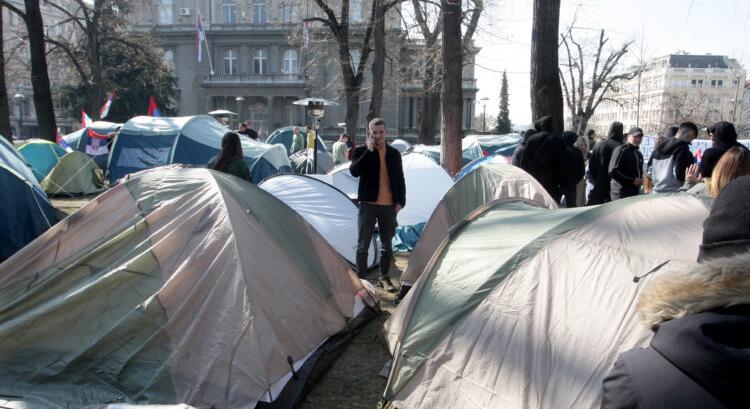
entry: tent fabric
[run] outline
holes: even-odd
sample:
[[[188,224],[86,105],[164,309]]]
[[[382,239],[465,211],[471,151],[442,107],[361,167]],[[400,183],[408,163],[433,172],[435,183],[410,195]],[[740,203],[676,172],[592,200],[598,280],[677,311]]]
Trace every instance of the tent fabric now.
[[[45,192],[51,195],[85,195],[97,193],[103,190],[103,176],[101,170],[88,155],[75,151],[67,154],[61,158],[59,162],[46,177],[42,180],[41,185]]]
[[[220,151],[222,137],[229,130],[207,114],[189,117],[135,117],[125,123],[118,133],[112,146],[107,167],[109,182],[113,183],[127,174],[142,170],[174,163],[203,166]],[[274,174],[291,172],[290,163],[282,147],[265,144],[241,135],[241,140],[244,156],[250,170],[253,183],[257,183]]]
[[[16,172],[26,181],[34,186],[39,192],[43,191],[31,167],[23,156],[8,140],[1,136],[0,137],[0,163]]]
[[[594,207],[548,210],[520,202],[498,201],[472,214],[438,251],[427,270],[385,326],[394,360],[384,397],[400,408],[484,408],[488,407],[561,408],[600,408],[602,382],[620,352],[647,344],[652,333],[637,319],[634,307],[644,285],[667,270],[684,268],[696,259],[703,223],[708,214],[708,203],[690,194],[639,196]]]
[[[398,150],[402,154],[408,151],[412,148],[412,145],[408,142],[402,139],[398,138],[397,138],[390,143],[391,146]]]
[[[466,164],[474,160],[483,156],[482,149],[476,137],[472,136],[467,136],[462,139],[462,160],[464,164]],[[414,145],[412,152],[421,154],[429,158],[439,165],[441,162],[441,145]]]
[[[406,285],[413,285],[423,272],[432,256],[449,233],[452,227],[475,211],[491,201],[508,198],[523,198],[549,209],[554,209],[558,207],[555,201],[541,185],[530,175],[520,168],[511,165],[488,162],[483,163],[460,179],[448,190],[431,215],[401,277],[402,282]]]
[[[279,144],[283,145],[287,152],[287,156],[291,156],[291,150],[293,139],[293,126],[287,126],[276,130],[269,135],[266,141],[269,144]],[[328,152],[327,146],[319,134],[317,137],[317,150],[321,152]],[[305,132],[305,127],[301,126],[299,128],[305,142],[306,143],[307,139]],[[307,147],[311,149],[313,147]]]
[[[523,138],[520,134],[514,133],[499,135],[474,135],[485,155],[500,155],[508,157],[511,157],[517,146],[522,142]]]
[[[95,121],[88,127],[82,128],[67,135],[63,136],[63,139],[70,148],[76,151],[86,153],[86,147],[89,143],[90,139],[88,131],[92,130],[97,133],[102,135],[106,135],[118,131],[116,130],[124,124],[105,121]],[[106,169],[108,154],[104,154],[102,155],[89,155],[102,170]]]
[[[351,269],[303,218],[270,194],[238,178],[212,170],[172,166],[142,172],[101,195],[34,241],[0,266],[0,396],[10,395],[47,408],[111,404],[181,404],[219,408],[254,407],[259,400],[273,400],[291,377],[289,359],[297,369],[328,338],[346,328],[348,320],[362,310],[363,286]]]
[[[454,181],[457,181],[475,169],[486,164],[511,164],[510,158],[500,155],[488,155],[474,160],[470,162],[461,169],[454,177]]]
[[[333,169],[334,165],[333,159],[330,154],[323,152],[318,152],[317,159],[317,171],[316,173],[311,149],[306,149],[292,154],[289,158],[294,173],[303,175],[314,174],[325,174]]]
[[[278,175],[262,181],[258,186],[262,189],[270,193],[296,211],[327,240],[330,245],[345,259],[354,266],[356,262],[356,252],[358,236],[358,210],[356,205],[342,192],[322,181],[309,177],[298,175]],[[379,258],[377,241],[373,240],[368,253],[368,265],[373,266],[378,263]]]
[[[33,139],[20,146],[18,150],[24,157],[32,169],[37,181],[41,182],[67,152],[57,144],[41,139]]]

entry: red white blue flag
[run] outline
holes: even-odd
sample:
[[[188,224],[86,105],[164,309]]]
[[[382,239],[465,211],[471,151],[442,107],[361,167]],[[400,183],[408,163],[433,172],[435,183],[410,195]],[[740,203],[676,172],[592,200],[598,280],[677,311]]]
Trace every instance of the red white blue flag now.
[[[156,102],[153,96],[150,96],[149,104],[148,109],[148,116],[155,117],[160,117],[161,115],[160,111]]]
[[[202,63],[202,45],[205,40],[206,42],[206,37],[202,22],[202,18],[199,12],[196,17],[196,22],[197,38],[196,36],[197,44],[197,61]]]
[[[103,105],[100,110],[99,117],[101,119],[103,119],[108,115],[115,93],[114,91],[111,91],[108,96],[107,100],[106,101]]]
[[[84,110],[81,110],[82,116],[81,128],[88,128],[92,123],[93,122],[92,119],[88,116]]]

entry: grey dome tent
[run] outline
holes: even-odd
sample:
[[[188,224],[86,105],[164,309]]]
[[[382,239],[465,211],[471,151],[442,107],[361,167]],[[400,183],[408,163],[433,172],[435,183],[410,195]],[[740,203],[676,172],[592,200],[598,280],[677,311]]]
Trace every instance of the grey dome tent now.
[[[292,154],[291,150],[293,139],[293,126],[288,126],[277,129],[268,136],[266,143],[271,144],[279,144],[283,145],[287,152],[287,157]],[[317,150],[321,152],[328,152],[326,145],[322,138],[318,134],[317,139]],[[305,133],[305,126],[298,126],[300,133],[303,137],[304,143],[307,144],[307,137]],[[311,149],[313,147],[306,147]]]
[[[0,266],[0,395],[25,407],[64,408],[111,404],[181,404],[216,408],[291,407],[298,403],[309,375],[343,340],[354,324],[367,310],[368,295],[350,267],[301,216],[270,194],[241,179],[213,170],[172,166],[140,172],[97,198],[38,238]]]
[[[630,198],[594,207],[548,210],[522,199],[500,199],[474,212],[459,225],[437,251],[417,283],[387,323],[388,346],[395,355],[384,397],[397,408],[525,408],[592,409],[601,407],[602,382],[620,352],[647,344],[653,332],[641,325],[633,308],[646,282],[670,269],[681,270],[695,263],[708,209],[707,203],[693,195],[651,195]]]
[[[296,211],[327,240],[330,245],[337,250],[340,255],[352,265],[356,264],[357,230],[358,207],[345,194],[334,187],[322,181],[310,177],[299,175],[277,175],[263,181],[257,186],[270,193]],[[368,266],[375,266],[379,260],[378,246],[377,241],[373,239],[368,254]]]

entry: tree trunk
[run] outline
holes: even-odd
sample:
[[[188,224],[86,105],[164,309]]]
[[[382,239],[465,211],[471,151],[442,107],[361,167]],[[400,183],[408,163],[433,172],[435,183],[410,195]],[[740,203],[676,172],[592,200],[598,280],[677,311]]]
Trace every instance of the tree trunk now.
[[[418,144],[434,145],[437,132],[437,123],[440,113],[441,83],[441,79],[437,77],[437,69],[436,58],[430,58],[428,57],[426,61],[425,75],[423,80],[422,99],[422,107],[418,122]],[[427,50],[434,50],[434,44],[427,44]]]
[[[40,9],[39,0],[24,0],[26,12],[26,21],[31,59],[31,78],[36,115],[40,137],[54,142],[56,140],[57,130],[53,103],[51,94],[46,57],[46,50],[44,38],[44,28]]]
[[[562,92],[559,75],[558,46],[560,0],[534,0],[534,12],[531,48],[531,104],[532,116],[535,121],[544,116],[552,116],[553,120],[554,131],[559,133],[563,131],[564,127],[563,105]]]
[[[12,130],[10,120],[10,108],[6,85],[5,76],[4,51],[3,24],[3,20],[0,16],[0,134],[12,143]],[[1,17],[2,8],[0,8],[0,15]]]
[[[444,66],[442,76],[441,109],[442,113],[441,132],[441,164],[452,177],[459,171],[462,165],[462,120],[463,100],[462,77],[463,54],[462,39],[462,13],[461,2],[453,0],[441,0],[441,7],[443,15],[442,54]]]
[[[359,91],[353,91],[351,86],[346,85],[346,111],[345,116],[346,132],[353,141],[357,141],[357,145],[364,144],[364,138],[359,142],[356,138],[360,103]]]
[[[384,71],[386,47],[385,46],[385,15],[386,11],[383,4],[383,0],[374,0],[377,1],[374,30],[374,58],[372,68],[372,85],[371,98],[367,120],[368,122],[373,119],[381,116],[381,112],[384,87]]]

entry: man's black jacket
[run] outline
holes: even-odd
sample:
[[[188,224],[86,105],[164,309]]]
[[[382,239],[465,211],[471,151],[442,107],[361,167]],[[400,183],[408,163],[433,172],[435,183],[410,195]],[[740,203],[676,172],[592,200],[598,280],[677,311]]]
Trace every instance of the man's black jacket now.
[[[354,150],[350,167],[350,171],[353,177],[359,177],[358,196],[358,200],[368,202],[376,202],[379,189],[380,162],[377,149],[369,151],[366,146],[360,146]],[[399,204],[403,208],[406,204],[406,199],[405,182],[402,164],[402,160],[400,152],[387,144],[385,158],[394,204]]]

